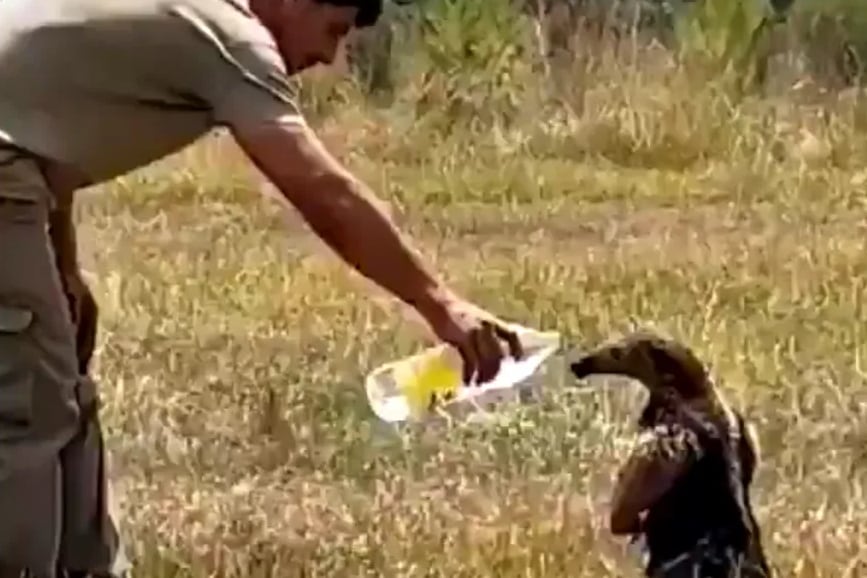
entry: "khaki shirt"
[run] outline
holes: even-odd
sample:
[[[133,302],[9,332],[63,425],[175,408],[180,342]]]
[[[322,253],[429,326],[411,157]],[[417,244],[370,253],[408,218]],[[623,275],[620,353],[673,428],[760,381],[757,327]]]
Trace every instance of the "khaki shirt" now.
[[[75,169],[95,184],[146,165],[183,148],[216,127],[263,122],[291,116],[301,121],[286,70],[271,36],[250,11],[244,0],[13,0],[0,0],[0,144],[4,141]]]

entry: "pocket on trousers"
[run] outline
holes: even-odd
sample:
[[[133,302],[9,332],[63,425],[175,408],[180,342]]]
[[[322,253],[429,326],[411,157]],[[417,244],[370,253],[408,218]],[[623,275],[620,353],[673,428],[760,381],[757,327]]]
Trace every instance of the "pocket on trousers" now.
[[[33,322],[33,312],[26,308],[7,305],[0,303],[0,439],[8,437],[9,430],[29,427],[33,420],[33,389],[34,385],[33,360],[29,359],[30,353],[24,342],[28,339],[27,332]]]

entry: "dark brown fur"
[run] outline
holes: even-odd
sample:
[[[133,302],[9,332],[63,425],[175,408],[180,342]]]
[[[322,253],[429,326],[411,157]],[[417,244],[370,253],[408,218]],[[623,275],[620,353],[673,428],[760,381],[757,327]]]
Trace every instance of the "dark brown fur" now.
[[[751,540],[752,558],[761,566],[765,565],[761,544],[760,532],[744,489],[751,483],[753,470],[759,460],[750,436],[741,436],[740,417],[728,407],[718,394],[705,366],[689,348],[675,341],[647,332],[637,332],[613,343],[603,346],[571,363],[570,367],[575,377],[582,378],[594,374],[619,374],[638,380],[650,391],[650,397],[639,418],[639,426],[643,428],[653,427],[662,420],[675,420],[695,432],[698,436],[717,440],[727,456],[726,461],[730,466],[728,485],[739,507],[744,526],[753,533]]]

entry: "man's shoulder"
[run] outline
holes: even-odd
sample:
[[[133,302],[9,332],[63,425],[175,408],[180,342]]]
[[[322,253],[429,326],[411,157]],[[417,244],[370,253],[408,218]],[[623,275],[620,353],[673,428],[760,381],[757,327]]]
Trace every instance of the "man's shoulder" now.
[[[94,179],[103,180],[167,155],[218,125],[234,126],[297,113],[292,94],[286,84],[285,68],[271,36],[243,0],[52,0],[38,10],[32,10],[32,0],[0,0],[0,125],[0,138],[81,169]],[[122,144],[130,133],[138,134],[135,144]]]
[[[279,77],[280,82],[286,82],[287,72],[273,37],[252,12],[246,0],[148,0],[159,3],[159,9],[172,18],[173,24],[183,26],[184,35],[196,40],[195,45],[202,49],[202,54],[209,63],[215,62],[214,58],[235,67],[244,74],[256,77]],[[209,68],[209,64],[202,64],[205,69]]]
[[[139,0],[153,2],[158,12],[176,18],[180,18],[196,28],[201,32],[206,31],[216,36],[215,40],[230,46],[240,44],[259,44],[274,45],[273,39],[258,19],[249,8],[249,4],[244,0]]]
[[[259,20],[250,9],[248,0],[111,0],[54,0],[38,10],[33,10],[31,0],[1,0],[0,5],[0,32],[20,36],[41,31],[71,31],[93,29],[102,31],[115,30],[120,26],[129,33],[129,39],[140,39],[141,35],[164,34],[168,37],[176,33],[187,34],[205,31],[220,42],[228,46],[250,44],[273,44],[273,40]]]
[[[216,18],[255,18],[247,0],[116,0],[109,2],[102,0],[54,0],[37,11],[32,10],[32,2],[28,0],[4,0],[0,7],[5,14],[22,18],[27,17],[32,20],[44,19],[57,21],[82,22],[86,23],[90,18],[101,21],[115,17],[122,18],[126,16],[145,16],[149,14],[165,14],[167,8],[184,6],[201,14],[210,15]]]

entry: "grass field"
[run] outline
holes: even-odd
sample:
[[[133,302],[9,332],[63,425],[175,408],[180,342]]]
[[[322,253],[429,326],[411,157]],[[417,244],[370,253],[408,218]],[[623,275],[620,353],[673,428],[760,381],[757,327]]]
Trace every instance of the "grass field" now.
[[[103,389],[105,422],[122,525],[141,577],[181,576],[588,577],[639,576],[636,561],[606,529],[612,472],[627,450],[642,395],[636,386],[577,393],[555,361],[541,404],[509,408],[503,423],[400,435],[377,421],[366,406],[361,377],[376,365],[429,343],[419,324],[331,256],[293,214],[286,216],[232,146],[215,139],[81,198],[81,252],[103,312],[96,372]],[[632,55],[596,68],[576,60],[569,103],[549,108],[524,95],[508,122],[446,130],[413,108],[413,91],[384,109],[366,105],[348,89],[329,112],[313,119],[331,149],[392,205],[399,223],[442,274],[478,303],[513,321],[563,332],[569,348],[589,346],[629,329],[632,323],[650,325],[690,344],[710,364],[728,398],[756,423],[764,456],[753,494],[770,557],[781,576],[850,578],[867,575],[867,257],[867,107],[860,92],[821,94],[810,86],[732,101],[715,83],[702,84],[663,57]]]

